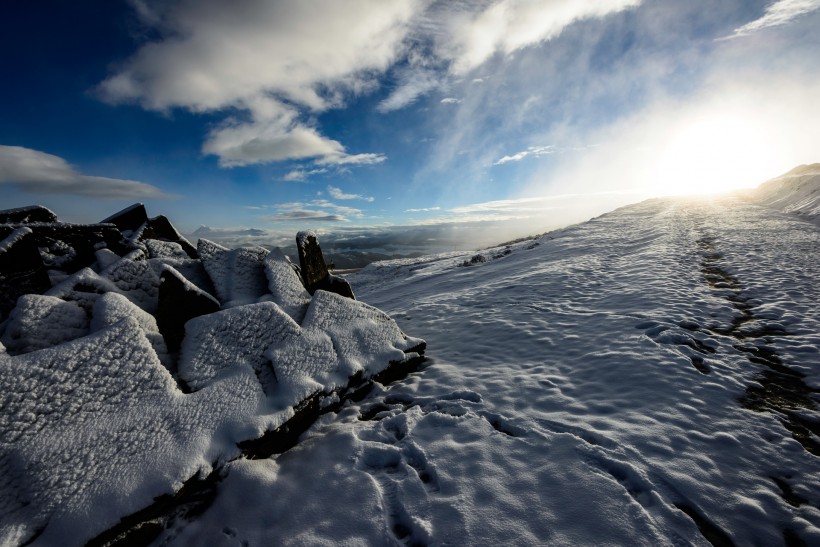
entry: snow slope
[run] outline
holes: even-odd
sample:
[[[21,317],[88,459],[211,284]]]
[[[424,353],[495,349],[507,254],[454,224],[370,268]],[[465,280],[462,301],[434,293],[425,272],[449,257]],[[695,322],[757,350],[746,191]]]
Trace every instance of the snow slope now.
[[[820,385],[820,291],[820,229],[816,225],[776,209],[729,197],[710,200],[650,200],[528,242],[482,252],[487,261],[471,260],[472,254],[453,254],[372,264],[348,278],[360,299],[389,312],[403,329],[427,340],[429,366],[401,382],[380,389],[318,422],[295,448],[270,460],[232,462],[212,508],[194,522],[166,531],[156,542],[165,545],[683,545],[820,545],[820,419],[817,390]]]
[[[753,191],[753,197],[756,201],[765,205],[800,215],[815,221],[820,219],[820,164],[809,164],[800,166],[779,177],[766,182]]]

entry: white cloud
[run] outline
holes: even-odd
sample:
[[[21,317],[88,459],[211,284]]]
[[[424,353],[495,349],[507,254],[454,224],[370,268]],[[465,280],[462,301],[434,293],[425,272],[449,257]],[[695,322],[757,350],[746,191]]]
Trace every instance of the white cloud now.
[[[441,99],[440,103],[443,104],[458,104],[462,102],[462,99],[460,99],[452,97],[447,97],[442,99]]]
[[[428,208],[422,208],[408,209],[403,212],[407,213],[411,213],[428,212],[438,211],[442,208],[438,207],[432,207]]]
[[[299,169],[293,170],[285,174],[282,178],[282,180],[292,182],[297,182],[304,181],[308,178],[312,176],[321,174],[325,174],[329,172],[329,170],[325,168],[318,169],[313,169],[309,170]]]
[[[448,78],[462,76],[497,53],[506,54],[551,39],[576,20],[603,16],[638,4],[641,0],[614,0],[604,3],[593,0],[499,0],[477,4],[461,4],[408,0],[385,2],[378,0],[271,2],[267,0],[169,0],[165,1],[131,0],[139,18],[158,39],[145,43],[97,88],[101,97],[112,103],[132,102],[159,112],[181,107],[194,112],[231,112],[235,114],[210,132],[203,145],[204,154],[216,155],[224,168],[313,157],[318,165],[365,165],[383,162],[386,156],[376,153],[350,153],[343,144],[327,136],[310,120],[315,113],[343,106],[346,97],[373,91],[379,76],[406,60],[406,68],[396,71],[396,89],[376,107],[383,112],[399,109],[446,83]]]
[[[0,185],[5,184],[13,185],[25,192],[44,194],[56,193],[96,198],[129,199],[166,198],[171,197],[155,186],[137,181],[85,175],[80,173],[62,158],[42,152],[18,146],[0,146]]]
[[[494,165],[501,165],[513,161],[519,161],[529,156],[538,157],[554,153],[557,151],[555,146],[551,145],[545,146],[536,146],[530,147],[526,150],[517,153],[512,155],[506,155],[492,164]]]
[[[763,16],[740,27],[735,30],[734,36],[740,36],[747,35],[753,32],[772,27],[781,26],[789,23],[799,17],[814,11],[820,9],[820,0],[777,0],[768,6]]]
[[[369,202],[373,202],[375,198],[356,194],[349,194],[345,193],[339,188],[331,186],[328,186],[327,189],[329,195],[335,199],[344,200],[361,200]]]
[[[339,105],[344,94],[361,92],[373,86],[371,73],[384,71],[395,61],[412,17],[424,4],[407,0],[384,2],[377,0],[278,2],[263,0],[178,0],[167,2],[134,2],[143,21],[163,37],[144,45],[114,74],[100,84],[98,93],[111,103],[136,102],[148,109],[163,111],[180,106],[195,112],[213,112],[236,107],[251,120],[230,120],[210,133],[203,147],[204,153],[218,155],[222,166],[237,166],[285,160],[318,157],[327,163],[357,164],[374,158],[348,155],[341,143],[323,136],[318,130],[300,120],[299,110],[320,111]]]
[[[579,20],[603,16],[639,5],[642,0],[611,0],[607,2],[596,0],[498,0],[477,11],[470,11],[455,9],[446,14],[443,32],[437,37],[436,50],[439,56],[452,61],[452,72],[457,75],[463,75],[479,66],[494,55],[499,53],[507,55],[526,47],[547,41],[558,36],[566,27]]]
[[[425,69],[417,71],[409,71],[404,74],[398,86],[387,98],[380,102],[377,108],[379,112],[385,113],[403,108],[414,102],[421,96],[435,89],[439,86],[439,77],[433,72]]]

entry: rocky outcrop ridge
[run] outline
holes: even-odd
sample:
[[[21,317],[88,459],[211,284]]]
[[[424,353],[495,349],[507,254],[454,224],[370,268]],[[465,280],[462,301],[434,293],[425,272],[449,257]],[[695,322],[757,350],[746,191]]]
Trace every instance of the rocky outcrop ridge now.
[[[61,224],[51,212],[38,207],[0,213],[0,289],[0,450],[0,543],[13,545],[31,542],[81,544],[91,540],[101,544],[143,540],[156,524],[180,517],[173,509],[201,502],[203,489],[216,487],[223,464],[239,457],[264,457],[289,448],[318,415],[339,407],[346,398],[363,396],[373,381],[386,382],[415,369],[423,359],[424,341],[407,336],[387,314],[354,299],[347,281],[329,276],[314,234],[304,257],[308,268],[297,269],[282,252],[256,247],[229,249],[203,239],[194,248],[163,216],[150,218],[139,203],[93,225]],[[304,273],[315,265],[325,273],[308,286]]]

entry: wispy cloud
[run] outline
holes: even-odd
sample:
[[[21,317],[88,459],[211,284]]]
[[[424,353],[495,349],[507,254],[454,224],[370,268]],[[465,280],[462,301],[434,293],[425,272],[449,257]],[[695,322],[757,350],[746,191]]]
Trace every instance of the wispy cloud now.
[[[312,210],[293,210],[291,211],[284,211],[270,215],[259,217],[259,219],[265,222],[296,222],[300,221],[323,222],[348,222],[350,219],[338,214],[330,214],[324,211]]]
[[[299,169],[293,170],[285,174],[282,178],[282,180],[292,182],[299,182],[307,180],[310,177],[316,175],[325,174],[330,171],[326,168],[321,168],[317,169],[309,169],[311,170]]]
[[[439,207],[431,207],[429,208],[421,208],[407,209],[403,212],[408,213],[432,212],[441,210],[441,208]]]
[[[546,155],[556,153],[556,147],[552,145],[548,145],[546,146],[534,146],[530,147],[525,150],[512,155],[506,155],[492,164],[495,165],[500,165],[514,161],[519,161],[529,156],[536,157],[540,157]]]
[[[344,200],[360,200],[368,202],[373,202],[374,198],[372,197],[355,194],[344,193],[340,188],[332,186],[328,186],[327,189],[329,195],[335,199]]]
[[[443,104],[458,104],[462,102],[463,102],[463,100],[458,98],[451,97],[448,97],[441,99],[440,103]]]
[[[747,35],[757,31],[772,27],[781,26],[789,23],[801,16],[820,9],[820,0],[777,0],[768,6],[763,16],[736,29],[734,33],[734,37]]]
[[[97,198],[124,199],[167,198],[172,197],[156,187],[145,183],[131,180],[86,175],[79,172],[62,158],[43,152],[16,146],[0,146],[0,185],[5,184],[13,185],[25,192],[40,194],[54,193]]]

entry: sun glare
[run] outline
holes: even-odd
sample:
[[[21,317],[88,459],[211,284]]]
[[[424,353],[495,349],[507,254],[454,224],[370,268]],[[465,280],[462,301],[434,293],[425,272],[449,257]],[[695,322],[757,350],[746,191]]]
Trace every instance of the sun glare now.
[[[671,134],[670,138],[662,148],[654,168],[653,185],[664,195],[712,194],[756,186],[764,180],[760,176],[772,176],[778,172],[778,153],[776,144],[767,137],[765,129],[740,117],[727,117],[715,116],[696,119],[682,126]]]

